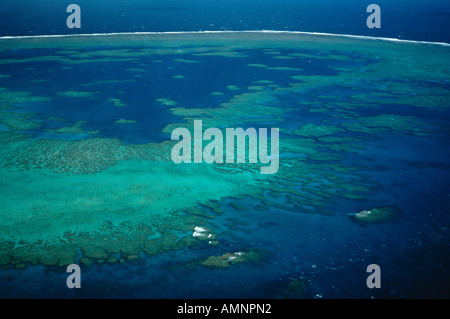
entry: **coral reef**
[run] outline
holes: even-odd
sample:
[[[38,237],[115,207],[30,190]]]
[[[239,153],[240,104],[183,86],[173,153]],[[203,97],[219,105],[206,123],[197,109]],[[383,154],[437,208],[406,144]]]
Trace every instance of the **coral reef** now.
[[[253,249],[247,249],[247,250],[230,253],[225,253],[221,255],[215,256],[210,256],[203,260],[199,262],[200,265],[210,267],[227,268],[231,266],[243,263],[253,262],[262,262],[267,255],[265,251]]]
[[[395,104],[434,109],[448,106],[448,90],[442,85],[421,85],[419,81],[448,82],[448,71],[443,67],[448,48],[428,46],[423,49],[434,58],[423,60],[415,45],[378,42],[372,46],[355,39],[320,38],[303,35],[234,35],[226,38],[210,34],[188,36],[134,35],[73,39],[60,38],[32,40],[0,39],[0,46],[5,58],[0,61],[0,67],[13,63],[18,71],[35,73],[29,85],[50,80],[36,71],[40,63],[54,64],[53,72],[114,63],[144,78],[152,65],[167,63],[167,69],[200,66],[203,56],[240,61],[258,76],[247,83],[226,81],[206,95],[212,100],[228,98],[219,105],[192,107],[164,90],[151,97],[166,106],[165,111],[176,118],[177,123],[169,122],[161,132],[169,135],[174,128],[182,126],[191,129],[195,119],[202,118],[204,127],[281,126],[280,167],[277,174],[261,176],[258,164],[205,164],[175,165],[169,156],[174,141],[133,145],[124,145],[121,140],[97,137],[98,131],[87,132],[82,128],[90,119],[70,120],[23,111],[34,103],[54,103],[54,98],[87,101],[97,98],[101,92],[85,88],[101,85],[134,84],[138,79],[90,79],[80,84],[58,89],[47,97],[36,96],[31,92],[1,87],[0,92],[0,175],[2,179],[2,194],[0,202],[0,265],[21,269],[28,264],[63,266],[74,262],[81,251],[81,264],[133,262],[143,254],[148,256],[205,244],[211,249],[220,249],[220,234],[208,227],[208,221],[227,212],[222,200],[232,198],[251,198],[254,207],[231,204],[235,211],[257,210],[262,213],[274,209],[291,212],[330,215],[335,213],[330,207],[335,199],[364,202],[379,186],[364,175],[365,168],[353,163],[354,155],[364,150],[364,143],[382,134],[406,134],[415,138],[442,134],[442,126],[412,115],[387,114],[379,106]],[[264,260],[264,252],[250,249],[210,256],[198,261],[198,265],[225,268],[237,264]],[[380,207],[355,213],[352,218],[361,223],[376,223],[394,220],[401,214],[395,207]],[[96,135],[82,140],[34,139],[29,133],[33,130],[61,133]],[[308,73],[301,65],[312,60],[323,63],[328,73],[320,75]],[[116,97],[123,91],[110,91],[106,97],[109,107],[125,107],[124,101]],[[301,295],[304,288],[302,281],[292,280],[287,285],[288,295]],[[59,128],[43,127],[46,120],[73,123]],[[26,57],[6,56],[9,49],[30,51]],[[263,64],[252,58],[252,53],[268,55]],[[55,53],[43,55],[38,49],[35,57],[31,57],[32,51],[41,47]],[[168,74],[167,78],[173,82],[185,76]],[[117,124],[135,123],[134,120],[120,119]],[[349,42],[355,49],[351,56],[347,52]],[[227,224],[239,227],[238,221],[230,219]],[[393,80],[386,81],[387,70]],[[1,76],[3,81],[11,81],[10,77]],[[302,120],[292,123],[291,118]]]
[[[174,106],[178,103],[177,102],[172,100],[169,98],[160,98],[156,99],[156,101],[163,104],[167,106]]]
[[[300,278],[291,278],[288,282],[282,296],[284,298],[293,299],[304,298],[306,293],[306,286],[305,281]]]
[[[133,124],[137,122],[136,120],[129,120],[125,119],[121,119],[116,121],[113,123],[120,124]]]
[[[368,224],[388,222],[396,220],[401,214],[401,212],[398,208],[390,206],[382,207],[375,208],[368,210],[364,210],[351,215],[355,221],[360,222],[358,223]]]

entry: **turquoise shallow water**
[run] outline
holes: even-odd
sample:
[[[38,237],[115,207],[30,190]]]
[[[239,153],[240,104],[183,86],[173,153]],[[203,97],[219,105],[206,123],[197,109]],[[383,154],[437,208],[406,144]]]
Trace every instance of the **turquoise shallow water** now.
[[[387,41],[295,33],[232,32],[228,33],[132,34],[69,37],[0,39],[0,120],[1,158],[0,253],[2,297],[91,298],[411,298],[448,297],[448,193],[449,47],[444,45]],[[207,127],[280,128],[280,168],[275,175],[260,175],[259,164],[174,164],[170,157],[171,148],[170,133],[177,127],[191,128],[197,118]],[[65,286],[65,265],[78,262],[82,269],[82,289],[70,290]],[[376,262],[383,269],[382,289],[373,290],[366,288],[366,266]],[[355,213],[376,208],[399,212],[373,223],[356,220]],[[200,237],[195,235],[199,226],[205,230]]]

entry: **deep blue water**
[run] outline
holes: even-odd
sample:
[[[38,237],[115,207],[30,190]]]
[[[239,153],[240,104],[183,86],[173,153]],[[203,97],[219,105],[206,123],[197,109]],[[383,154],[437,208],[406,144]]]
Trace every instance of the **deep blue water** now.
[[[68,1],[48,0],[5,0],[0,2],[0,35],[27,35],[89,33],[132,32],[150,31],[155,32],[174,31],[225,30],[280,30],[303,31],[377,36],[428,41],[450,42],[449,26],[450,2],[445,0],[381,0],[371,1],[351,0],[341,1],[319,0],[187,0],[129,0],[123,1],[87,0]],[[81,29],[68,29],[66,25],[66,7],[73,2],[81,7]],[[367,29],[366,20],[369,15],[366,11],[367,6],[373,3],[378,4],[382,10],[381,29]]]

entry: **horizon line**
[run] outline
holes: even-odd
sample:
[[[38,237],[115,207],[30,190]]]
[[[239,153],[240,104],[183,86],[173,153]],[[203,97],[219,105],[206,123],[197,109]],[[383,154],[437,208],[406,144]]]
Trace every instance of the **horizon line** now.
[[[57,38],[72,37],[95,36],[104,36],[127,35],[148,35],[179,34],[197,34],[218,33],[216,34],[225,33],[264,33],[297,34],[308,35],[329,36],[349,38],[395,42],[400,43],[409,43],[422,44],[446,46],[450,46],[450,43],[429,41],[400,39],[396,38],[364,36],[360,35],[327,33],[317,32],[297,31],[275,30],[204,30],[200,31],[176,31],[132,32],[123,32],[101,33],[89,33],[73,34],[51,35],[35,35],[13,36],[0,36],[0,40],[14,39],[41,38]]]

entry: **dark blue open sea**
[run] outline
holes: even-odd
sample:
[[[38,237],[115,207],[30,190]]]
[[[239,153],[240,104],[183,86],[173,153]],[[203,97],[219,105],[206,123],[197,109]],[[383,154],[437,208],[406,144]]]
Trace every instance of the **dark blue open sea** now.
[[[441,0],[340,1],[318,0],[132,0],[126,1],[84,0],[68,1],[6,0],[0,2],[0,299],[49,298],[238,299],[242,298],[285,299],[450,298],[449,216],[450,212],[450,2]],[[177,164],[173,155],[178,141],[170,138],[177,127],[195,136],[199,119],[205,129],[215,129],[214,139],[203,138],[200,164],[186,146],[182,151],[190,160]],[[245,138],[246,163],[224,162],[229,128],[256,129]],[[68,29],[66,7],[75,2],[81,9],[81,28]],[[366,7],[375,2],[381,9],[381,28],[368,28]],[[81,288],[68,288],[66,267],[72,264],[80,265]],[[375,264],[381,270],[375,280],[381,286],[369,288],[367,266]],[[214,153],[215,163],[207,163],[205,151],[214,144]],[[271,174],[261,174],[261,166],[277,167]],[[249,161],[252,148],[257,156],[256,164]],[[261,156],[264,141],[270,157]],[[260,135],[265,128],[271,133],[265,138]],[[238,153],[233,147],[231,157],[237,159]],[[278,128],[278,139],[270,129]]]

